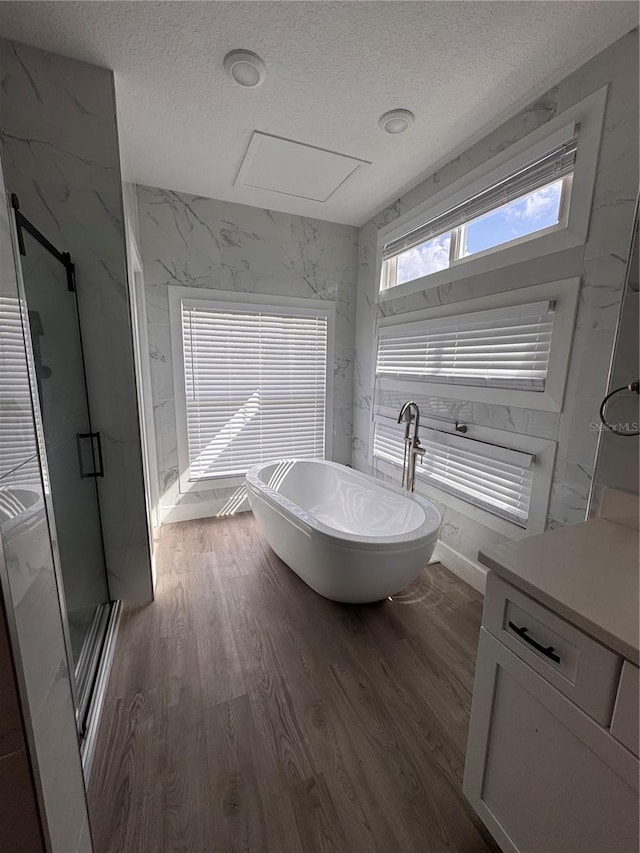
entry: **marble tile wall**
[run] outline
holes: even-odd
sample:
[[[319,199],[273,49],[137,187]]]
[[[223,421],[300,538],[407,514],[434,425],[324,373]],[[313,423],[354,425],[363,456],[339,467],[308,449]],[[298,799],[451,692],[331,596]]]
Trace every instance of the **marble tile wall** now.
[[[629,274],[620,311],[618,331],[613,357],[608,391],[623,387],[638,379],[640,360],[640,317],[639,268],[640,245],[638,239],[638,226],[636,221],[633,253],[629,263]],[[640,470],[640,437],[624,436],[608,431],[603,431],[600,437],[593,491],[591,513],[597,512],[603,488],[614,489],[638,495]],[[640,420],[638,402],[638,397],[631,394],[624,393],[615,395],[607,405],[606,415],[609,423],[628,431],[637,431]]]
[[[357,245],[357,228],[143,186],[138,187],[140,241],[146,292],[154,413],[160,486],[161,516],[168,521],[221,513],[236,489],[221,489],[180,494],[178,487],[178,466],[167,287],[171,285],[270,295],[284,295],[330,300],[336,305],[336,341],[334,370],[333,457],[338,462],[351,463],[353,396],[354,309]],[[239,509],[248,509],[246,500]]]
[[[150,562],[128,297],[123,219],[123,203],[112,72],[108,70],[0,39],[0,65],[3,80],[0,90],[0,135],[7,188],[18,195],[23,213],[57,246],[70,252],[76,265],[77,286],[93,427],[101,432],[106,476],[98,481],[111,597],[143,602],[152,599]]]
[[[638,183],[638,30],[631,32],[560,83],[521,112],[375,216],[360,229],[359,242],[354,379],[353,465],[366,472],[371,470],[369,441],[373,409],[373,377],[375,324],[379,317],[391,314],[403,315],[422,308],[458,301],[512,288],[515,273],[519,286],[579,275],[583,281],[568,379],[564,410],[559,416],[509,407],[496,407],[438,399],[422,400],[426,410],[453,420],[462,413],[466,422],[552,438],[557,435],[558,445],[547,523],[550,528],[577,522],[585,519],[595,460],[598,433],[591,428],[604,393],[622,291]],[[478,276],[377,305],[376,254],[377,231],[574,104],[608,84],[609,90],[587,245],[488,275]],[[480,547],[503,537],[444,506],[442,541],[474,560]],[[401,395],[393,395],[386,403],[398,405]]]
[[[51,505],[40,476],[26,352],[14,347],[10,353],[0,344],[0,402],[3,448],[19,438],[11,463],[0,471],[0,588],[12,642],[12,652],[18,676],[25,732],[39,797],[44,835],[53,853],[91,853],[91,837],[81,835],[88,818],[63,627],[57,587],[48,514]],[[0,785],[3,789],[1,814],[14,824],[0,825],[0,845],[3,849],[27,830],[24,821],[31,821],[30,830],[34,829],[33,803],[29,809],[29,793],[24,768],[14,756],[10,765],[0,760]],[[10,237],[7,201],[0,167],[0,299],[3,305],[20,303]],[[35,851],[40,850],[36,836],[17,842],[11,849]],[[7,340],[7,312],[0,312],[0,342]],[[12,771],[11,786],[1,775],[8,769]],[[2,382],[11,367],[11,383]],[[8,696],[3,688],[1,706]]]

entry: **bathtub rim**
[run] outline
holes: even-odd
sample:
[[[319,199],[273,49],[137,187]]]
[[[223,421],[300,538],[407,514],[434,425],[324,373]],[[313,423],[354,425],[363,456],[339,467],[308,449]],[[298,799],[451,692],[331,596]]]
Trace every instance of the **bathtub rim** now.
[[[280,514],[307,536],[315,537],[342,547],[369,550],[384,548],[389,551],[403,551],[423,546],[438,538],[441,525],[441,513],[428,499],[405,491],[345,465],[326,460],[289,457],[262,463],[251,468],[245,476],[245,480],[250,500],[252,496],[265,500],[272,509]],[[425,514],[425,520],[421,525],[406,533],[376,537],[352,534],[327,525],[277,491],[270,487],[259,477],[259,473],[266,467],[292,461],[297,462],[328,466],[345,471],[356,478],[418,504]]]

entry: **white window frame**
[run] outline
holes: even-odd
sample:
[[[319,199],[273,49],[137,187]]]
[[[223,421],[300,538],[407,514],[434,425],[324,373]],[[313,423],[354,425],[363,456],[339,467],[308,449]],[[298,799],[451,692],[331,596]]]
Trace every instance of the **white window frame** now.
[[[469,424],[465,437],[500,445],[514,450],[535,454],[534,471],[529,514],[526,527],[521,526],[439,488],[431,482],[425,482],[416,477],[415,491],[424,497],[435,500],[465,516],[511,539],[545,531],[557,444],[555,441],[488,427]],[[391,477],[400,485],[401,466],[375,456],[373,452],[375,423],[402,428],[397,425],[397,413],[386,407],[379,407],[371,423],[370,448],[372,470]],[[421,416],[420,425],[457,435],[454,424],[434,418]]]
[[[558,412],[562,410],[580,291],[580,277],[575,277],[493,294],[421,311],[381,318],[378,322],[373,366],[375,389],[407,392],[407,396],[418,393],[497,405],[507,405],[536,410]],[[377,353],[381,329],[395,328],[409,331],[423,329],[430,319],[454,318],[458,315],[537,302],[546,300],[555,302],[555,309],[547,377],[543,391],[428,381],[423,379],[400,379],[376,375]]]
[[[570,202],[574,176],[573,172],[563,177],[541,185],[537,189],[543,189],[558,181],[562,181],[558,212],[558,222],[524,235],[507,240],[471,254],[465,254],[468,227],[480,219],[499,211],[504,204],[489,209],[481,216],[472,218],[458,225],[447,228],[413,247],[417,248],[450,232],[449,260],[446,269],[450,270],[469,263],[475,259],[494,254],[529,241],[566,229],[568,225]],[[436,274],[436,271],[400,284],[389,285],[389,279],[397,277],[397,261],[412,248],[407,248],[387,260],[383,260],[380,287],[382,293],[407,285],[415,281],[422,281]],[[575,127],[571,124],[559,137],[570,136]],[[505,205],[514,204],[528,195],[525,194],[519,198],[514,199]]]
[[[325,317],[327,321],[327,347],[325,421],[325,458],[332,459],[334,362],[335,356],[335,303],[323,300],[220,291],[201,288],[175,287],[169,286],[168,291],[175,408],[178,462],[179,466],[179,492],[183,494],[241,486],[244,482],[244,475],[215,477],[204,479],[190,480],[190,471],[187,420],[187,409],[182,330],[182,301],[200,302],[210,308],[213,303],[225,310],[253,311],[293,316]]]
[[[583,245],[587,239],[607,94],[605,86],[433,196],[425,202],[378,231],[376,273],[377,301],[384,302],[545,255]],[[577,153],[568,211],[564,212],[567,225],[557,225],[472,255],[447,268],[405,283],[382,289],[383,261],[383,246],[488,188],[512,173],[532,162],[566,140],[568,131],[578,125],[579,129]]]

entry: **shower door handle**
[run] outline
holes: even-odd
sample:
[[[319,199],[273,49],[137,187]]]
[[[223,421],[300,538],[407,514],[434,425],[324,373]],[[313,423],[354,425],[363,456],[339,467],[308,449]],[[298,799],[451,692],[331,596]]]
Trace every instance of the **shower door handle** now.
[[[77,433],[77,442],[80,473],[81,478],[96,477],[104,477],[104,467],[100,432],[90,432],[86,433]],[[85,468],[82,441],[88,439],[90,442],[90,456],[93,470],[87,472]]]

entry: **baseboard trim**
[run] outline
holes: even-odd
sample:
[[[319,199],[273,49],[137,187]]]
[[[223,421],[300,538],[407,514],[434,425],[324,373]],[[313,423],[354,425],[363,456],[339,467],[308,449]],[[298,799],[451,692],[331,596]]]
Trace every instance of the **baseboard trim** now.
[[[114,656],[122,609],[122,601],[116,601],[112,606],[106,631],[103,649],[94,687],[94,691],[86,723],[86,731],[81,743],[81,756],[86,788],[89,783],[101,715]]]
[[[486,584],[487,569],[441,541],[437,542],[430,562],[439,562],[466,583],[484,595]]]
[[[250,511],[248,500],[241,508],[229,514],[220,514],[219,504],[214,505],[207,502],[192,504],[177,505],[172,507],[168,507],[161,510],[160,525],[170,524],[207,518],[213,519],[224,518]]]

